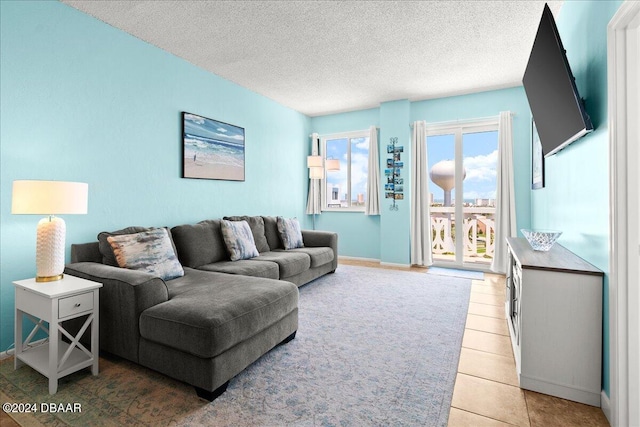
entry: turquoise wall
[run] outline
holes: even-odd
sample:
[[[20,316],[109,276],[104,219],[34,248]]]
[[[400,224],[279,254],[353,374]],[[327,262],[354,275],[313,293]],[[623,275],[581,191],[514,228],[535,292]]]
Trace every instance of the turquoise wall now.
[[[398,211],[389,211],[391,202],[384,198],[384,192],[380,191],[381,216],[366,216],[362,213],[324,212],[316,218],[317,228],[339,232],[340,238],[340,255],[380,260],[385,263],[409,265],[410,261],[410,171],[411,137],[410,124],[417,120],[425,120],[429,123],[434,123],[496,116],[502,111],[513,111],[514,166],[516,193],[516,211],[518,228],[529,228],[531,223],[530,206],[531,114],[523,87],[507,89],[415,102],[405,100],[383,103],[379,108],[311,118],[311,129],[320,135],[365,129],[372,125],[379,126],[379,143],[381,174],[386,167],[386,147],[390,137],[399,137],[399,145],[404,145],[403,161],[406,165],[402,175],[405,179],[404,200],[397,202]]]
[[[382,187],[386,181],[384,171],[387,167],[388,154],[386,148],[392,138],[398,138],[397,145],[404,147],[401,156],[404,166],[401,172],[401,176],[404,180],[404,199],[396,201],[396,210],[389,209],[393,204],[392,200],[384,198],[384,192],[380,200],[380,230],[381,246],[380,250],[381,262],[385,263],[406,265],[410,265],[410,213],[411,177],[410,173],[411,159],[411,132],[410,123],[411,105],[408,99],[382,103],[380,109],[380,139],[379,144],[381,180]]]
[[[324,212],[316,216],[316,229],[336,231],[339,236],[339,251],[340,255],[380,260],[380,216],[366,216],[360,212]],[[372,126],[379,127],[379,112],[377,108],[339,114],[315,117],[311,119],[311,125],[312,131],[322,135],[351,131],[365,130]]]
[[[6,350],[13,342],[14,280],[35,276],[35,233],[39,216],[11,215],[11,185],[15,179],[35,179],[80,181],[89,183],[89,214],[63,217],[67,224],[67,244],[95,240],[98,232],[131,225],[170,226],[233,214],[257,214],[297,216],[307,222],[304,213],[308,179],[304,160],[309,151],[310,118],[216,76],[61,3],[48,1],[11,2],[1,1],[0,146],[0,251],[0,351]],[[246,133],[246,182],[181,179],[181,111],[187,111],[243,127]]]
[[[609,260],[609,162],[607,98],[607,42],[606,31],[607,25],[619,7],[622,1],[591,2],[565,2],[556,21],[580,95],[585,99],[585,105],[596,129],[591,134],[573,143],[557,154],[545,160],[545,188],[532,192],[532,227],[557,229],[563,232],[559,240],[561,244],[605,272],[603,299],[603,388],[608,396],[610,389],[610,376],[608,286]]]

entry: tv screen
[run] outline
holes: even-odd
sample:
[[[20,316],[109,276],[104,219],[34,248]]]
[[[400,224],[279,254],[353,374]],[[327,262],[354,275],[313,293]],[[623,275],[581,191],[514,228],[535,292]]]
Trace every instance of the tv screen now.
[[[544,155],[549,156],[557,152],[569,144],[593,130],[593,125],[584,108],[582,100],[578,93],[573,75],[568,63],[563,45],[559,36],[553,15],[546,3],[523,79],[523,84],[542,145]]]

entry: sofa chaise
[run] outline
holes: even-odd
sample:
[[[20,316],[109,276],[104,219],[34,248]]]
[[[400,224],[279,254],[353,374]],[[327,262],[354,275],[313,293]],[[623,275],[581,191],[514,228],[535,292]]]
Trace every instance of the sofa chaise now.
[[[211,401],[225,391],[229,380],[274,347],[294,339],[298,325],[298,287],[337,269],[337,233],[301,230],[303,247],[285,250],[275,217],[226,217],[229,221],[247,221],[260,256],[231,262],[221,231],[223,220],[219,219],[174,227],[167,233],[184,274],[179,277],[164,280],[153,273],[118,266],[108,236],[129,237],[152,229],[132,227],[110,233],[99,233],[98,242],[72,244],[71,263],[66,266],[64,273],[103,283],[100,293],[100,349],[106,351],[195,386],[199,396]]]

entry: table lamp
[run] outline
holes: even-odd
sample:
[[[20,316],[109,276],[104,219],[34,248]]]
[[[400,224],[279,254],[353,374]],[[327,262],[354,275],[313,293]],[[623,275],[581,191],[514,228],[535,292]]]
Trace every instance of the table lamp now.
[[[53,215],[62,214],[86,214],[88,203],[88,184],[75,182],[24,180],[17,180],[13,182],[12,202],[12,214],[39,214],[48,216],[39,221],[37,229],[36,260],[37,273],[36,282],[46,282],[62,280],[65,262],[65,246],[66,226],[64,220]]]

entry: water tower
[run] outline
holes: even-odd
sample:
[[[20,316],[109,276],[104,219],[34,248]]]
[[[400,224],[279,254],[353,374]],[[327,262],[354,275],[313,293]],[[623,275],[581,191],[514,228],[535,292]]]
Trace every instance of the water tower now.
[[[452,237],[452,229],[454,226],[451,209],[445,209],[440,213],[432,214],[432,220],[435,228],[436,234],[434,242],[434,251],[437,247],[440,253],[453,253],[455,250],[455,244]],[[455,162],[452,160],[444,160],[437,163],[431,168],[430,175],[431,181],[444,190],[444,207],[452,207],[451,192],[455,185]],[[466,171],[463,167],[463,181],[466,176]]]
[[[431,168],[430,175],[431,181],[444,190],[444,206],[448,207],[452,206],[451,195],[451,191],[455,186],[455,162],[452,160],[444,160],[437,163]],[[466,171],[463,167],[463,181],[466,177]]]

